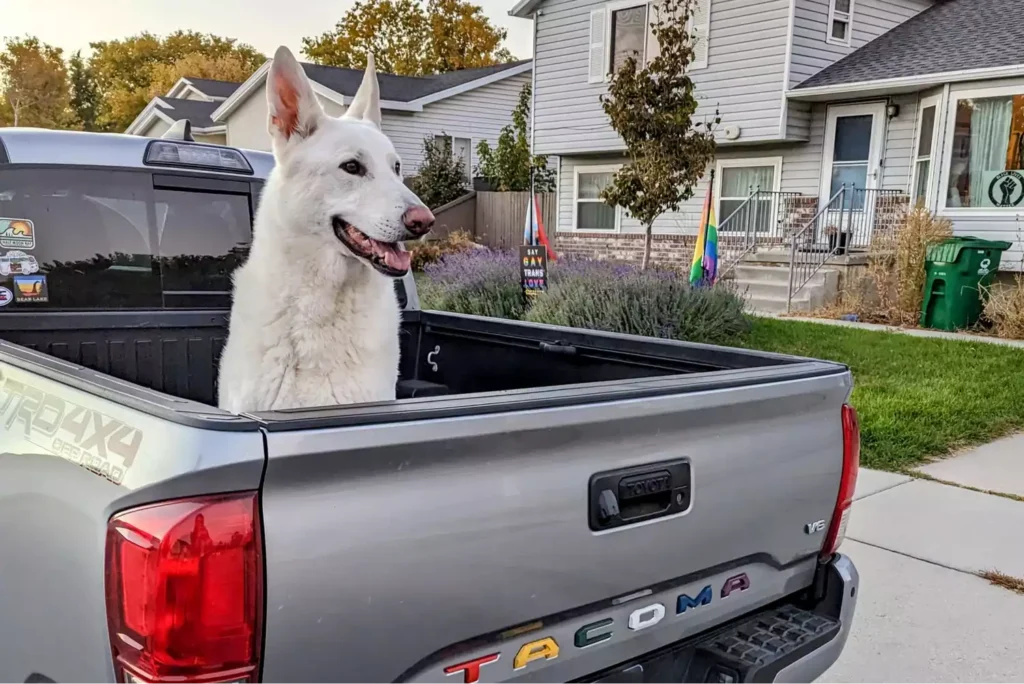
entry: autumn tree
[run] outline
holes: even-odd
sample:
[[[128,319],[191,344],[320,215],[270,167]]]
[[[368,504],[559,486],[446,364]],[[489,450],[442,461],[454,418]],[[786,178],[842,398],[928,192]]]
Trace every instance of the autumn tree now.
[[[486,180],[493,190],[504,192],[531,190],[531,170],[533,174],[534,192],[553,192],[555,188],[555,172],[546,166],[546,156],[532,156],[528,131],[531,100],[531,86],[528,82],[521,90],[518,103],[512,114],[512,123],[503,127],[493,150],[486,141],[481,141],[476,148],[480,160],[477,173]]]
[[[99,126],[108,130],[122,131],[129,125],[154,95],[162,94],[181,76],[187,75],[225,80],[244,80],[265,62],[266,58],[252,47],[229,38],[189,31],[177,31],[163,38],[146,32],[123,39],[90,43],[93,51],[89,66],[101,97],[97,121]],[[192,68],[201,68],[202,73],[183,73]]]
[[[663,0],[656,4],[651,29],[660,50],[646,64],[640,64],[636,56],[630,55],[612,76],[607,95],[601,97],[602,106],[614,129],[624,141],[629,161],[616,172],[612,182],[601,194],[607,204],[623,207],[646,228],[642,268],[646,269],[650,259],[652,227],[655,220],[666,211],[677,211],[680,203],[692,198],[695,186],[716,154],[713,126],[719,123],[718,113],[704,121],[694,121],[698,103],[694,93],[694,84],[686,70],[694,56],[694,38],[688,29],[694,8],[694,0]]]
[[[83,130],[90,131],[96,130],[96,122],[99,103],[99,94],[91,71],[82,56],[80,51],[76,51],[68,61],[68,75],[71,94],[70,106],[77,118],[77,122]]]
[[[515,60],[510,51],[500,46],[508,32],[491,24],[479,6],[460,0],[428,0],[425,8],[416,0],[358,0],[332,30],[315,37],[303,37],[303,52],[307,58],[319,64],[356,69],[365,69],[367,53],[373,52],[379,72],[418,76],[486,66]]]
[[[23,126],[50,128],[65,128],[74,125],[74,117],[71,108],[68,75],[61,49],[42,43],[35,36],[16,39],[7,39],[4,51],[0,53],[0,125]]]

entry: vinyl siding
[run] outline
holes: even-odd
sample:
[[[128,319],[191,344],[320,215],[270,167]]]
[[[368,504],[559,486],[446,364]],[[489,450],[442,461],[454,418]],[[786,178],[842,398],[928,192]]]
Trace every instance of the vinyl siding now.
[[[697,117],[711,116],[717,107],[722,120],[719,131],[728,125],[738,125],[742,131],[739,143],[779,137],[785,52],[789,13],[789,0],[711,0],[708,68],[694,71],[693,76],[701,104]],[[536,118],[536,151],[541,154],[590,153],[622,151],[622,142],[610,126],[598,100],[608,86],[588,83],[590,12],[605,5],[594,0],[548,0],[536,21],[537,43],[534,67],[537,71]]]
[[[472,138],[472,169],[474,173],[478,162],[476,147],[481,140],[486,140],[494,147],[501,129],[511,123],[511,115],[518,102],[520,90],[531,81],[531,74],[527,72],[425,106],[423,111],[414,113],[384,112],[382,130],[391,139],[403,161],[407,174],[418,167],[422,160],[422,146],[425,137],[445,133],[453,137]]]
[[[826,43],[830,4],[829,0],[796,0],[789,85],[793,87],[833,63],[932,5],[933,0],[854,0],[851,41],[850,47]]]

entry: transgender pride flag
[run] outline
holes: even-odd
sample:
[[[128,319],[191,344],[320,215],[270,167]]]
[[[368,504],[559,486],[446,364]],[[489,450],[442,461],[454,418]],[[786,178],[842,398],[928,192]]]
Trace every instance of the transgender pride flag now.
[[[716,279],[718,258],[717,251],[717,229],[714,208],[712,199],[714,179],[712,175],[703,209],[701,222],[693,257],[690,274],[690,283],[694,286],[709,286],[714,284]]]

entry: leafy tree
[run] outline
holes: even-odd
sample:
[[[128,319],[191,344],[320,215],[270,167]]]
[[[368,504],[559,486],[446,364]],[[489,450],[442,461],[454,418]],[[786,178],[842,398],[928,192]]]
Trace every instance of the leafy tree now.
[[[693,58],[693,41],[688,24],[693,12],[693,0],[663,0],[655,6],[655,19],[650,26],[661,50],[646,65],[639,65],[635,56],[630,56],[612,77],[608,94],[601,97],[602,106],[613,127],[623,140],[630,160],[615,174],[612,184],[602,192],[602,198],[609,204],[623,207],[645,226],[645,244],[642,266],[645,270],[649,264],[653,223],[663,212],[678,210],[679,204],[692,197],[694,188],[716,153],[713,126],[719,123],[717,111],[710,121],[696,122],[692,121],[698,105],[687,69]]]
[[[71,92],[71,99],[70,104],[82,128],[88,131],[96,130],[96,121],[99,104],[99,94],[92,73],[83,59],[79,50],[72,55],[68,63],[68,70]]]
[[[250,74],[265,62],[266,58],[249,45],[237,43],[235,39],[188,31],[179,30],[163,38],[146,32],[123,39],[90,43],[94,53],[89,62],[101,99],[97,120],[98,125],[107,130],[124,130],[135,118],[161,86],[174,84],[166,81],[178,72],[173,65],[183,61],[187,64],[195,64],[195,60],[207,65],[211,63],[221,65],[218,69],[211,68],[206,71],[213,78],[220,74],[230,75],[235,78],[242,73]],[[245,67],[240,71],[235,68],[236,62]]]
[[[0,125],[23,126],[50,128],[64,128],[75,124],[70,103],[71,97],[67,71],[61,49],[41,42],[34,36],[17,39],[7,39],[4,52],[0,52]]]
[[[536,192],[553,192],[555,188],[555,171],[546,167],[547,158],[541,155],[531,156],[530,142],[528,132],[531,96],[531,86],[528,82],[521,90],[518,103],[512,114],[512,124],[504,126],[499,135],[496,147],[492,149],[486,141],[481,141],[476,148],[480,161],[477,171],[496,191],[530,191],[531,169],[534,176],[534,188]]]
[[[510,52],[500,46],[508,32],[491,24],[480,7],[464,0],[429,0],[425,8],[416,0],[358,0],[332,30],[315,37],[303,37],[303,51],[306,57],[319,64],[356,69],[365,69],[367,53],[373,52],[378,70],[384,73],[418,76],[492,65],[515,60]]]
[[[423,160],[417,177],[413,180],[412,189],[429,208],[434,209],[458,198],[468,191],[465,164],[463,160],[453,155],[451,139],[445,135],[442,140],[427,136],[423,143]]]

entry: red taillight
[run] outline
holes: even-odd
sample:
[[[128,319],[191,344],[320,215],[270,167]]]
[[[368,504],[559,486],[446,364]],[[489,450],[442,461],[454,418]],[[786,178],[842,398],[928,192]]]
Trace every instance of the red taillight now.
[[[835,508],[822,551],[822,557],[827,558],[834,554],[844,539],[854,495],[859,467],[860,449],[860,439],[859,422],[856,410],[852,406],[843,404],[842,411],[843,450],[842,474]]]
[[[172,501],[126,511],[113,517],[108,524],[106,548],[106,591],[108,622],[118,681],[177,682],[255,681],[258,676],[263,614],[263,567],[257,494],[248,493]]]

